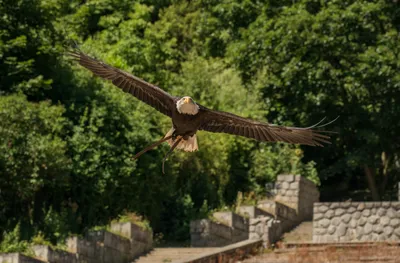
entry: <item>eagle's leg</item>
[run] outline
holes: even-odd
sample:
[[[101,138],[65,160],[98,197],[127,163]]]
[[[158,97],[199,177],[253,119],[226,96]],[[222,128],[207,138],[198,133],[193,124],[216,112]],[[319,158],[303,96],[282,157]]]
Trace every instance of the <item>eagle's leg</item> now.
[[[173,151],[178,145],[181,141],[184,138],[181,136],[177,136],[177,139],[172,146],[165,156],[162,163],[162,173],[165,174],[164,169],[164,164],[167,158]]]
[[[162,143],[172,138],[174,136],[172,135],[165,137],[154,143],[148,146],[144,149],[138,153],[133,157],[134,160],[138,158],[143,154],[148,151],[156,147]]]

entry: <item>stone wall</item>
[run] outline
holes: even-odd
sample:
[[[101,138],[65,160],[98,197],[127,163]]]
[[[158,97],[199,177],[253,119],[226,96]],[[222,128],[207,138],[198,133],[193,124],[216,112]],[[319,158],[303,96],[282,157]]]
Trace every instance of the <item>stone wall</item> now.
[[[254,218],[250,219],[249,226],[249,239],[254,240],[259,239],[263,239],[263,247],[268,247],[279,240],[282,235],[283,231],[282,225],[280,221],[273,218],[267,217],[261,217],[259,218]]]
[[[111,232],[105,230],[97,231],[92,231],[87,234],[85,238],[72,237],[67,240],[67,246],[69,251],[76,254],[79,261],[77,262],[88,262],[111,263],[128,262],[148,251],[151,250],[153,241],[152,236],[152,232],[143,230],[138,226],[129,222],[125,223],[117,223],[111,223]]]
[[[213,214],[214,220],[206,219],[192,221],[190,226],[191,234],[191,245],[194,247],[215,247],[224,246],[248,239],[249,233],[248,219],[237,214],[232,212],[217,212]]]
[[[297,213],[295,209],[284,204],[276,201],[266,200],[259,202],[258,207],[259,208],[268,212],[272,214],[276,222],[279,222],[280,226],[281,232],[285,232],[290,230],[299,223],[299,221]]]
[[[284,204],[296,210],[297,214],[296,219],[297,221],[310,220],[312,219],[313,211],[313,204],[319,201],[319,192],[317,186],[311,181],[306,178],[299,175],[280,175],[277,177],[276,188],[276,195],[275,200]]]
[[[0,263],[43,263],[45,262],[34,258],[29,257],[20,253],[6,253],[4,254],[0,254]]]
[[[213,214],[214,221],[207,219],[191,221],[191,245],[195,247],[216,246],[223,246],[247,239],[263,239],[264,246],[268,246],[279,239],[283,233],[290,230],[304,220],[312,218],[313,212],[313,203],[318,201],[319,197],[319,193],[315,184],[308,180],[298,175],[279,175],[273,191],[276,195],[274,200],[267,199],[259,202],[257,206],[242,206],[238,208],[238,214],[230,212],[218,212]]]
[[[32,249],[36,257],[46,262],[68,263],[77,263],[78,261],[76,254],[66,251],[58,249],[54,249],[50,247],[47,245],[36,245],[32,247]]]
[[[132,223],[111,223],[111,232],[105,230],[97,231],[92,231],[87,234],[85,238],[75,237],[71,237],[66,240],[67,247],[67,251],[58,249],[54,249],[46,245],[34,245],[32,249],[37,259],[31,258],[18,253],[4,254],[0,254],[0,263],[4,262],[11,263],[36,263],[41,262],[64,263],[119,263],[130,262],[136,258],[152,249],[153,240],[151,231],[142,230],[140,227]]]
[[[331,242],[366,241],[400,241],[400,202],[343,202],[339,203],[315,203],[314,208],[313,233],[313,241],[318,243]]]

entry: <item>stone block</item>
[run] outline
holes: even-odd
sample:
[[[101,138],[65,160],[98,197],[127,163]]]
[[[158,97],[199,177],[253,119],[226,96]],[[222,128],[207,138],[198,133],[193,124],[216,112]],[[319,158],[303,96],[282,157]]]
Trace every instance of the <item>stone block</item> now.
[[[326,210],[325,216],[326,218],[331,219],[333,218],[335,214],[334,210],[328,210],[327,212]]]
[[[346,235],[347,229],[347,224],[343,223],[341,223],[337,228],[337,232],[336,230],[337,236],[341,237]]]
[[[330,203],[329,206],[330,209],[334,209],[339,207],[339,203]]]
[[[316,221],[322,219],[324,216],[324,214],[322,213],[314,213],[313,221],[314,220]]]
[[[297,190],[300,189],[300,182],[293,182],[291,183],[290,184],[289,189],[293,190]],[[298,191],[297,194],[298,196]]]
[[[362,215],[365,217],[369,217],[371,214],[371,213],[370,209],[365,209],[362,211]]]
[[[248,231],[248,227],[249,223],[248,219],[240,215],[233,212],[215,212],[213,215],[217,220],[235,229],[239,229],[243,231]]]
[[[20,253],[3,253],[5,254],[0,254],[0,262],[3,263],[44,263],[44,261],[39,260],[22,254]]]
[[[358,221],[358,225],[360,226],[364,226],[366,224],[367,220],[365,217],[361,217]]]
[[[394,218],[390,220],[389,225],[393,227],[394,228],[398,227],[400,224],[400,219],[396,218]]]
[[[321,205],[320,207],[319,205],[318,211],[321,213],[326,213],[324,212],[328,211],[329,207],[325,205]]]
[[[209,235],[212,236],[217,236],[224,239],[229,240],[233,239],[232,238],[232,228],[226,225],[210,221]]]
[[[361,218],[361,212],[359,211],[355,211],[357,212],[353,213],[352,217],[357,220]]]
[[[318,235],[323,235],[327,233],[327,229],[325,228],[317,228],[313,229],[313,234]]]
[[[363,233],[364,235],[368,235],[368,234],[372,233],[373,227],[373,225],[369,223],[366,223],[364,226]]]
[[[328,234],[333,235],[335,233],[336,229],[336,227],[332,225],[330,225],[327,230],[327,232]]]
[[[330,225],[331,221],[328,219],[325,218],[323,219],[318,222],[318,226],[320,226],[322,228],[326,228]]]
[[[356,210],[356,208],[351,206],[347,208],[347,213],[350,213],[351,214],[355,212]]]
[[[61,250],[57,249],[55,250],[50,247],[46,245],[36,245],[32,247],[32,249],[36,257],[40,258],[42,260],[47,262],[68,263],[76,263],[77,261],[76,254]]]
[[[97,243],[102,243],[105,247],[112,248],[123,253],[129,253],[130,247],[130,239],[127,238],[123,236],[105,230],[102,230],[98,231],[92,231],[87,234],[87,239],[92,242]]]
[[[285,181],[281,183],[281,190],[285,190],[289,189],[290,185],[290,183]]]
[[[255,206],[240,206],[239,209],[239,214],[249,218],[267,217],[274,218],[274,216],[266,211],[258,208]]]
[[[389,224],[390,222],[390,218],[388,216],[384,216],[380,218],[380,224],[383,226],[385,226]]]
[[[363,203],[358,203],[357,210],[362,212],[365,208],[365,204]]]
[[[278,175],[277,177],[277,181],[280,182],[290,182],[288,183],[295,181],[295,176],[293,175]],[[300,180],[300,178],[297,179]]]
[[[335,209],[335,216],[340,216],[344,214],[345,212],[345,210],[341,208],[337,208],[339,209]]]
[[[388,236],[392,235],[392,234],[394,231],[393,227],[389,226],[385,226],[383,230],[384,233]]]
[[[373,231],[378,234],[382,233],[383,231],[383,226],[380,224],[378,224],[374,226]]]
[[[132,240],[134,240],[146,243],[153,243],[153,235],[152,231],[148,230],[145,230],[141,227],[133,223],[129,222],[113,222],[111,225],[111,230],[117,232],[126,237]]]
[[[95,258],[95,247],[96,245],[94,243],[84,239],[76,237],[71,237],[67,239],[67,247],[68,251],[72,253],[76,253],[88,258]]]
[[[391,207],[387,209],[386,214],[387,216],[391,218],[395,218],[397,215],[397,211]]]
[[[367,219],[370,224],[377,224],[379,221],[379,217],[375,215],[372,215]]]
[[[112,263],[120,263],[125,261],[123,261],[124,257],[123,254],[119,251],[113,248],[109,247],[104,247],[104,255],[103,262]]]
[[[341,217],[342,222],[346,223],[346,224],[350,222],[351,218],[351,215],[349,214],[343,214]]]
[[[365,202],[364,206],[365,204],[365,208],[370,209],[375,207],[375,203],[373,202]]]
[[[331,224],[335,226],[339,226],[339,225],[341,221],[342,220],[338,217],[333,217],[335,218],[331,219]]]

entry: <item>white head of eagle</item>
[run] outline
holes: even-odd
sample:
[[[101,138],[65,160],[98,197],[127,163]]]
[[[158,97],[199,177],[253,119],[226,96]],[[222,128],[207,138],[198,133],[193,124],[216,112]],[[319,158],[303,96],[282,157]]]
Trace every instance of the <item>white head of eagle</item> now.
[[[179,113],[184,114],[194,115],[198,113],[199,111],[199,107],[194,101],[191,97],[187,96],[185,96],[180,99],[180,100],[177,101],[176,106]]]

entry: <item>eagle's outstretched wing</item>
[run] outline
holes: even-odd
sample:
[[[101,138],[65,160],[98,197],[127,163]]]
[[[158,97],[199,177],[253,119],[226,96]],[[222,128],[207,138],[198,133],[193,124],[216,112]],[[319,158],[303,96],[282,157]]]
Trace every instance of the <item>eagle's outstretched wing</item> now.
[[[147,82],[124,71],[108,65],[103,62],[89,56],[79,50],[75,50],[68,53],[77,60],[79,64],[93,72],[94,74],[107,80],[111,80],[114,85],[120,88],[124,91],[131,94],[140,100],[148,104],[167,116],[172,117],[172,110],[174,106],[175,98],[168,93],[157,87]]]
[[[322,134],[324,132],[322,131],[313,130],[312,127],[308,128],[287,127],[274,125],[260,122],[238,116],[230,113],[219,111],[211,110],[203,106],[199,105],[202,116],[202,123],[199,129],[211,132],[219,132],[242,136],[255,139],[259,141],[276,142],[284,142],[298,144],[302,144],[314,146],[323,146],[322,143],[329,143],[329,136]]]

